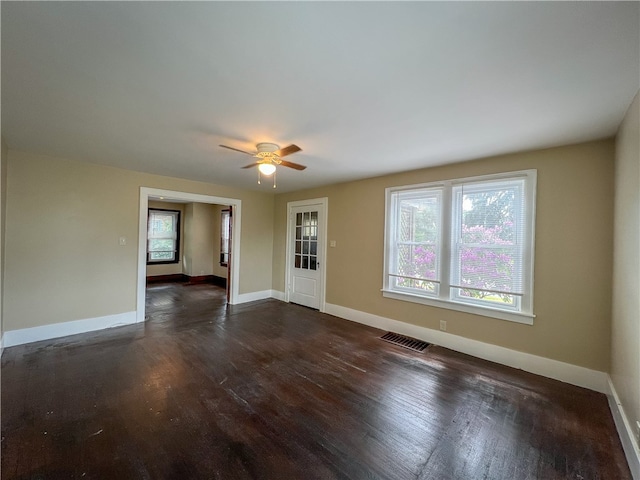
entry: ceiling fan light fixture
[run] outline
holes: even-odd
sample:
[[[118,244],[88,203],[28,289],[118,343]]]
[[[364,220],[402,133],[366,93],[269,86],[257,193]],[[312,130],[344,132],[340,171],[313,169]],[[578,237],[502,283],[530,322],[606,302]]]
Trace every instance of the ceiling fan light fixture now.
[[[261,163],[257,166],[259,170],[263,175],[268,176],[272,175],[276,170],[276,166],[272,163]]]

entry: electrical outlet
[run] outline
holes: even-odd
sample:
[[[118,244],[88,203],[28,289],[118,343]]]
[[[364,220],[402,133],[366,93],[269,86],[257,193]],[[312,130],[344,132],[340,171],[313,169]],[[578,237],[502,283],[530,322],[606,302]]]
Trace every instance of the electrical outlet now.
[[[440,330],[443,331],[447,331],[447,321],[443,320],[440,320]]]

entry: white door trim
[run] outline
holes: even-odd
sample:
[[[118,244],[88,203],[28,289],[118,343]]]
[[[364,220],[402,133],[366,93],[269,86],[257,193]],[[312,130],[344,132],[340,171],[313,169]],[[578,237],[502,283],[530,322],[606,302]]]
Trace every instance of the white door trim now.
[[[328,209],[328,197],[288,202],[287,205],[287,226],[286,241],[285,274],[285,301],[289,303],[291,276],[289,267],[293,259],[291,257],[291,239],[293,232],[292,209],[296,207],[305,206],[321,205],[324,212],[320,225],[320,236],[322,240],[321,254],[322,258],[319,270],[320,272],[319,307],[319,312],[325,312],[326,294],[327,241]]]
[[[136,322],[143,322],[145,318],[146,267],[147,221],[149,197],[164,197],[163,200],[170,201],[175,200],[210,204],[231,205],[233,209],[233,231],[231,255],[231,267],[230,304],[238,304],[240,251],[241,225],[241,200],[237,199],[167,190],[144,187],[140,187],[140,202],[139,219],[137,288]]]

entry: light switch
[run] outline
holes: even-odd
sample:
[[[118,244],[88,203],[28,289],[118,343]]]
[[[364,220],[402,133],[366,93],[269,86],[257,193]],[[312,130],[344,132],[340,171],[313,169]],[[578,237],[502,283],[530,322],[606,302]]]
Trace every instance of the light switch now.
[[[336,247],[336,241],[334,240],[330,240],[330,247]]]
[[[119,245],[121,246],[125,246],[127,244],[126,237],[122,236],[120,237],[119,238]]]

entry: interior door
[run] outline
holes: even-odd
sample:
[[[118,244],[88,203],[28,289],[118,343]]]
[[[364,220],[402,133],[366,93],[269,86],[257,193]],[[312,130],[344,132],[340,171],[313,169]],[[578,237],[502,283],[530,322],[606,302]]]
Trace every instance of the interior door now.
[[[320,230],[324,225],[324,218],[325,212],[322,204],[293,206],[290,211],[289,226],[290,237],[289,246],[290,250],[288,258],[289,301],[316,309],[320,309],[320,301],[323,291],[322,272],[324,268],[324,232]]]

